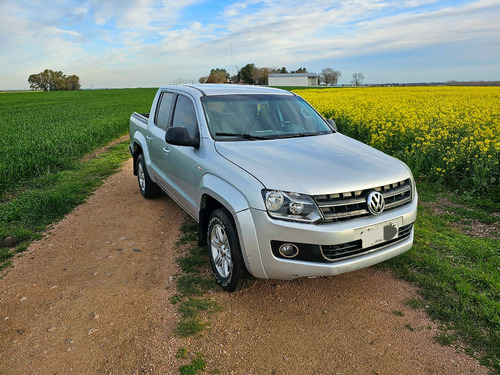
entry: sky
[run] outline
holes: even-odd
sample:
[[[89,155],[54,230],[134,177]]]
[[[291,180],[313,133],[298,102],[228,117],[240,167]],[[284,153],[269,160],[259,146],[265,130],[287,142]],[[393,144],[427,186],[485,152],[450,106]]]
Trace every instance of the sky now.
[[[339,83],[349,83],[354,72],[364,73],[364,83],[397,83],[484,80],[500,80],[500,0],[307,0],[246,0],[240,1],[158,0],[0,0],[0,90],[29,89],[28,76],[48,69],[59,70],[68,75],[77,74],[83,88],[157,87],[164,84],[183,82],[196,82],[215,68],[226,69],[231,75],[250,62],[259,67],[285,67],[289,71],[304,67],[310,72],[321,74],[323,68],[332,68],[342,73]]]

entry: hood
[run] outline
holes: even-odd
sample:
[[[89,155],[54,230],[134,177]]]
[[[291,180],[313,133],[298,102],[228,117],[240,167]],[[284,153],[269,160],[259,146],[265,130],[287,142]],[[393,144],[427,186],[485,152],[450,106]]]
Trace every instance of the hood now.
[[[216,148],[220,155],[243,169],[255,177],[268,189],[288,191],[311,195],[329,194],[367,189],[403,180],[410,177],[410,173],[406,166],[400,161],[371,147],[339,133],[307,137],[269,140],[230,142],[216,142]]]

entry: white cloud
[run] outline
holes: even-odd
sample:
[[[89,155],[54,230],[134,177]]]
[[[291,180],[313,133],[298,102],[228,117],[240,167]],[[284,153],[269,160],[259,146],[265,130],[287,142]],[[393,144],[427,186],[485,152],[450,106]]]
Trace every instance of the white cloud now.
[[[147,32],[156,28],[150,24],[157,22],[161,23],[161,28],[170,27],[174,26],[179,19],[180,15],[184,8],[188,7],[194,3],[201,1],[199,0],[187,0],[183,1],[177,0],[91,0],[91,8],[94,15],[95,22],[99,25],[103,25],[109,22],[113,23],[117,29],[142,29]]]
[[[247,4],[243,2],[239,2],[230,5],[223,11],[222,16],[227,18],[229,17],[233,17],[238,16],[241,12],[242,11],[247,8]]]
[[[24,71],[51,68],[88,77],[96,87],[99,80],[112,87],[112,82],[134,85],[133,81],[165,83],[170,78],[206,75],[212,67],[230,68],[252,62],[259,66],[301,66],[318,61],[358,56],[361,62],[364,55],[381,55],[385,53],[401,53],[418,48],[449,43],[465,43],[482,40],[481,48],[488,49],[498,48],[500,35],[500,4],[498,0],[478,0],[455,6],[436,0],[409,0],[405,1],[385,0],[320,0],[307,2],[296,0],[258,0],[238,1],[198,19],[190,16],[201,12],[214,4],[200,0],[88,0],[84,3],[73,0],[53,0],[49,7],[45,1],[3,0],[0,4],[0,48],[5,52],[0,57],[0,63],[4,68],[0,82],[14,82],[12,77],[20,75],[25,82]],[[496,62],[486,61],[490,65]]]
[[[232,39],[246,50],[249,56],[262,61],[270,60],[269,50],[272,56],[298,56],[305,61],[337,56],[346,56],[414,48],[450,42],[465,41],[481,37],[490,40],[500,37],[500,25],[497,21],[500,15],[498,2],[491,0],[485,0],[464,5],[459,7],[430,10],[406,8],[394,14],[390,12],[385,16],[384,11],[394,4],[378,1],[364,1],[328,3],[331,8],[325,12],[325,4],[319,3],[299,4],[293,12],[289,9],[286,15],[281,4],[275,3],[252,14],[242,15],[228,21],[227,34],[221,37]],[[431,1],[412,1],[409,5],[423,5]]]
[[[89,8],[88,4],[83,4],[70,9],[70,13],[72,16],[77,18],[80,19],[85,16],[86,16],[89,10]]]

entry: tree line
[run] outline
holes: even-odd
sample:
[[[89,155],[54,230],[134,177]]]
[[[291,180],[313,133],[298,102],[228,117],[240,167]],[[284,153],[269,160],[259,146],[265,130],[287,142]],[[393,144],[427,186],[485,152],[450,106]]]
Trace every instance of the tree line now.
[[[254,85],[268,85],[268,78],[270,74],[303,73],[307,73],[308,71],[304,66],[296,70],[288,72],[285,67],[280,68],[262,67],[256,67],[254,63],[250,63],[239,69],[238,69],[236,74],[232,76],[224,69],[219,68],[211,69],[210,74],[199,78],[199,83],[236,83]],[[321,72],[319,81],[328,86],[337,85],[339,79],[342,75],[342,73],[332,68],[324,68]],[[351,84],[354,86],[361,86],[364,79],[363,73],[354,73],[352,77]]]
[[[53,91],[60,91],[81,90],[80,79],[77,75],[70,75],[68,76],[64,75],[62,71],[55,71],[47,69],[37,74],[33,74],[29,76],[28,81],[30,85],[30,89],[34,90]]]

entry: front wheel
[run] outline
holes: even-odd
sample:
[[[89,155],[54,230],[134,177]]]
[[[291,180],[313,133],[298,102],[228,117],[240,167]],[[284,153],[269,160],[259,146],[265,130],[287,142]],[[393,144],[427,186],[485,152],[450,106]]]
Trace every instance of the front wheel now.
[[[155,183],[151,179],[147,171],[145,162],[143,154],[140,154],[137,158],[136,162],[137,164],[137,174],[140,191],[143,197],[150,199],[158,197],[160,195],[161,191],[160,187]]]
[[[249,284],[250,276],[245,266],[243,259],[236,229],[232,215],[225,209],[221,208],[214,211],[210,219],[208,227],[208,250],[211,266],[218,284],[227,292],[232,292],[245,287]]]

